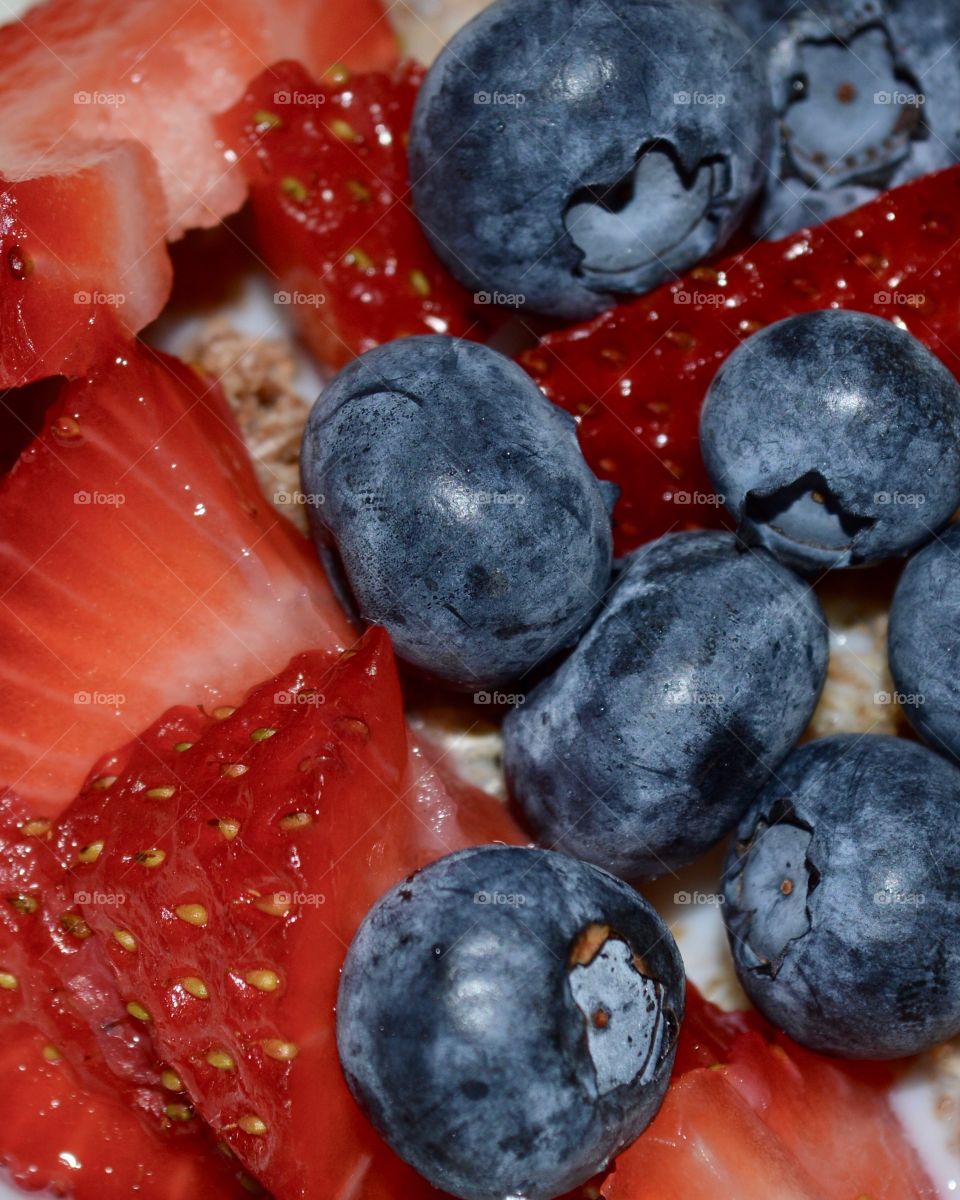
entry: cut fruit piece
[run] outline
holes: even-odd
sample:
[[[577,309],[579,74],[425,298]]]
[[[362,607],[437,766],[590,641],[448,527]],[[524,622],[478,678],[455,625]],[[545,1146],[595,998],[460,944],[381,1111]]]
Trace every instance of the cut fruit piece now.
[[[886,317],[912,332],[960,376],[960,257],[955,238],[955,214],[960,203],[960,167],[908,184],[845,216],[777,242],[759,244],[691,272],[684,279],[578,326],[551,333],[519,359],[549,398],[578,417],[583,450],[595,473],[620,485],[621,495],[613,515],[617,549],[621,554],[670,530],[730,523],[705,473],[699,450],[699,412],[709,384],[722,361],[746,336],[788,315],[831,307],[854,309]]]
[[[161,1200],[241,1200],[262,1192],[219,1152],[205,1134],[155,1136],[143,1127],[137,1115],[118,1097],[90,1093],[78,1084],[70,1066],[43,1035],[24,1023],[1,1021],[0,1026],[0,1075],[7,1083],[0,1092],[0,1167],[17,1186],[27,1191],[79,1200],[127,1200],[136,1195]]]
[[[81,375],[91,368],[107,345],[112,317],[124,333],[136,332],[160,313],[170,291],[171,271],[164,242],[195,226],[211,226],[242,205],[247,191],[243,171],[215,132],[213,116],[236,102],[247,82],[274,60],[294,54],[319,74],[341,60],[359,69],[388,68],[396,59],[395,40],[379,0],[204,0],[47,0],[0,30],[0,93],[6,116],[0,142],[0,311],[5,340],[0,359],[0,387],[12,387],[54,374]]]
[[[484,794],[464,788],[455,803],[418,754],[409,752],[394,658],[384,631],[369,631],[354,652],[298,655],[280,675],[258,686],[237,709],[219,721],[193,708],[171,711],[110,764],[110,787],[88,786],[63,818],[61,852],[75,858],[82,847],[103,841],[102,852],[77,867],[76,880],[88,896],[121,895],[124,926],[138,947],[133,954],[115,940],[112,914],[91,900],[82,911],[115,972],[121,994],[148,1025],[163,1058],[171,1064],[202,1115],[268,1189],[289,1200],[305,1197],[422,1198],[437,1194],[389,1152],[358,1109],[341,1078],[334,1037],[334,1009],[342,959],[361,918],[382,892],[427,862],[475,841],[521,840],[503,806]]]
[[[135,344],[83,381],[64,385],[40,435],[0,484],[0,688],[0,785],[18,792],[35,816],[50,816],[66,805],[99,755],[125,742],[173,703],[194,703],[212,711],[307,647],[338,648],[355,640],[310,546],[265,500],[254,478],[244,445],[219,390],[182,364]]]
[[[85,1088],[122,1097],[147,1123],[160,1131],[166,1100],[160,1078],[162,1068],[137,1023],[127,1014],[106,960],[81,913],[75,883],[59,862],[49,821],[37,821],[5,801],[0,850],[0,1022],[20,1022],[45,1035]],[[122,912],[110,897],[116,928],[122,930]],[[82,851],[85,858],[100,851],[97,844]]]
[[[23,1186],[61,1188],[78,1198],[130,1197],[136,1185],[172,1175],[184,1195],[188,1185],[217,1196],[242,1196],[236,1164],[231,1169],[174,1079],[157,1058],[142,1025],[126,1009],[101,946],[81,914],[80,901],[95,902],[114,915],[114,940],[130,947],[117,897],[78,895],[75,880],[60,864],[50,823],[37,821],[14,809],[7,798],[0,835],[0,1042],[0,1068],[9,1085],[0,1101],[0,1161]],[[101,850],[98,842],[81,849],[80,857],[89,862]]]
[[[248,80],[276,60],[295,56],[317,75],[340,62],[358,69],[379,69],[395,62],[395,41],[380,0],[160,0],[47,0],[0,30],[0,90],[6,117],[0,143],[6,179],[49,173],[43,160],[64,142],[140,140],[155,157],[166,200],[168,236],[174,238],[190,227],[211,225],[241,206],[245,193],[243,178],[217,138],[211,117],[236,102]],[[123,197],[129,208],[137,208],[133,194]],[[117,230],[104,222],[102,234]]]
[[[225,141],[237,154],[250,185],[260,255],[280,280],[276,300],[288,313],[302,337],[321,361],[338,367],[354,355],[404,335],[438,333],[482,335],[471,296],[454,281],[430,248],[411,209],[406,145],[411,113],[423,71],[412,64],[390,75],[341,72],[316,82],[300,64],[286,61],[257,77],[241,101],[217,122]]]
[[[600,1191],[607,1200],[712,1200],[721,1195],[741,1200],[934,1200],[936,1193],[889,1105],[890,1068],[885,1065],[843,1063],[812,1054],[771,1029],[756,1013],[723,1013],[690,988],[673,1082],[659,1115],[637,1142],[621,1156]]]
[[[171,287],[172,271],[164,240],[167,228],[164,200],[154,160],[142,145],[128,141],[106,146],[85,145],[46,156],[35,176],[15,182],[0,182],[0,321],[5,332],[0,353],[0,386],[9,387],[57,374],[82,375],[123,336],[131,336],[159,314]]]

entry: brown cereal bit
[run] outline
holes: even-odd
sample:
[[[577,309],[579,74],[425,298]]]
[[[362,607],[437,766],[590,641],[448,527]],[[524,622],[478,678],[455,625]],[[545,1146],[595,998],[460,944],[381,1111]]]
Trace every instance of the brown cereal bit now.
[[[299,501],[299,451],[303,431],[313,398],[306,399],[295,389],[296,361],[292,340],[281,338],[255,338],[235,330],[226,318],[214,318],[209,322],[185,356],[208,375],[219,380],[244,435],[261,486],[268,499],[306,533],[306,508]]]

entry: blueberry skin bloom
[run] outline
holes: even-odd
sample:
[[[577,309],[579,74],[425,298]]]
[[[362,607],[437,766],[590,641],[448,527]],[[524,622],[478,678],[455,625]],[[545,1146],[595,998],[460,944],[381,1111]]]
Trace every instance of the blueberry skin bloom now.
[[[960,1033],[960,770],[925,747],[893,737],[844,734],[809,743],[792,753],[742,822],[726,865],[724,913],[738,975],[748,995],[765,1016],[796,1040],[817,1051],[852,1058],[894,1058],[916,1053]]]
[[[652,907],[628,885],[589,865],[549,851],[489,845],[446,856],[387,893],[367,915],[347,955],[337,1005],[337,1045],[349,1088],[390,1146],[438,1188],[468,1200],[549,1200],[586,1181],[640,1134],[658,1110],[669,1082],[684,1002],[684,972],[673,937]]]
[[[735,230],[764,182],[774,126],[763,61],[738,26],[720,11],[689,0],[497,0],[458,32],[432,66],[418,97],[411,128],[410,157],[414,207],[437,254],[462,283],[491,297],[567,319],[583,318],[614,305],[617,294],[646,292],[719,249]]]
[[[902,709],[916,730],[938,751],[960,759],[960,646],[957,639],[960,628],[960,527],[952,526],[910,560],[898,583],[891,608],[888,637],[889,664]]]
[[[598,483],[580,453],[574,419],[546,400],[531,379],[514,363],[486,346],[441,336],[406,338],[374,349],[348,365],[324,390],[311,412],[301,450],[301,472],[315,538],[323,553],[334,548],[362,618],[387,627],[399,656],[419,669],[452,684],[470,688],[510,682],[573,640],[586,625],[608,584],[613,550],[609,517],[611,486]]]
[[[505,767],[513,795],[542,841],[630,878],[652,878],[689,863],[731,830],[774,768],[800,737],[814,710],[825,678],[828,654],[827,628],[815,597],[800,580],[763,551],[744,551],[729,533],[700,532],[670,535],[631,554],[600,615],[565,663],[538,686],[504,723]]]
[[[700,437],[703,457],[714,486],[738,521],[744,541],[764,546],[793,568],[812,573],[832,568],[864,565],[912,551],[942,527],[960,504],[960,386],[944,365],[915,338],[883,319],[859,312],[824,310],[782,320],[744,341],[720,368],[709,389],[701,416]]]

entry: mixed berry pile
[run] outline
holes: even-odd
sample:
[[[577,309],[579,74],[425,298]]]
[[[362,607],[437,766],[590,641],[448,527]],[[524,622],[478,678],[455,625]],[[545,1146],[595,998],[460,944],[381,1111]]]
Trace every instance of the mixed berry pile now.
[[[0,1163],[18,1187],[79,1200],[265,1194],[277,1199],[697,1200],[701,1197],[915,1200],[936,1195],[887,1098],[906,1061],[960,1034],[960,686],[957,669],[960,480],[959,17],[951,3],[680,0],[495,0],[453,38],[429,70],[403,62],[376,0],[209,5],[52,1],[0,33],[0,88],[15,102],[0,190],[4,474],[0,478],[0,1019],[3,1036]],[[137,336],[167,302],[172,270],[165,239],[219,223],[249,198],[243,218],[220,228],[249,243],[284,315],[331,377],[309,415],[299,465],[312,538],[304,540],[264,495],[219,384]],[[850,735],[804,740],[828,673],[828,627],[814,588],[829,573],[904,561],[888,631],[892,675],[914,737]],[[717,890],[748,1012],[722,1014],[689,985],[672,930],[638,887],[687,867],[724,843]],[[441,750],[407,724],[404,698],[420,690],[496,701],[509,806],[464,782]]]

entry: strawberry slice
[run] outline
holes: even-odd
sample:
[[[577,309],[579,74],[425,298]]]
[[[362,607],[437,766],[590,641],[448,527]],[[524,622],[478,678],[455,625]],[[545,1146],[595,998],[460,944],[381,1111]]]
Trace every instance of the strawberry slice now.
[[[165,203],[155,161],[145,147],[131,140],[111,145],[70,145],[42,157],[31,177],[0,183],[0,321],[6,333],[0,346],[0,386],[8,387],[57,374],[82,375],[106,346],[116,342],[118,334],[129,337],[157,316],[171,287],[172,270],[164,239],[167,231]],[[112,237],[103,237],[104,228],[114,231]]]
[[[0,30],[0,92],[6,117],[0,137],[0,314],[5,332],[0,360],[0,387],[9,387],[53,374],[83,375],[111,345],[112,321],[130,335],[158,315],[170,291],[171,269],[164,242],[195,226],[211,226],[241,206],[247,193],[242,169],[223,151],[212,116],[236,102],[247,82],[269,62],[293,54],[318,73],[342,59],[358,69],[388,68],[396,61],[396,43],[380,0],[47,0]]]
[[[703,1000],[691,987],[673,1082],[654,1124],[620,1158],[600,1191],[607,1200],[714,1200],[718,1196],[734,1196],[739,1200],[856,1200],[933,1200],[937,1192],[923,1171],[890,1106],[887,1090],[892,1078],[888,1066],[842,1063],[812,1054],[773,1030],[755,1013],[726,1014]]]
[[[76,867],[77,885],[89,896],[124,896],[123,905],[111,911],[89,899],[81,908],[116,973],[122,997],[142,1021],[213,1129],[268,1189],[283,1197],[425,1197],[436,1194],[381,1143],[354,1103],[339,1071],[334,1036],[334,1006],[342,956],[364,913],[385,889],[425,863],[476,840],[519,840],[503,807],[482,793],[463,791],[455,807],[442,788],[426,792],[418,779],[427,769],[408,748],[396,668],[386,633],[372,629],[353,652],[297,655],[280,675],[256,687],[239,708],[219,721],[194,708],[173,709],[111,763],[109,781],[94,780],[66,813],[60,844],[64,855],[75,860],[80,848],[102,840],[102,853]]]
[[[108,904],[117,898],[79,896],[55,853],[49,822],[32,821],[6,804],[0,842],[0,1069],[18,1084],[0,1097],[0,1161],[23,1186],[68,1189],[74,1197],[128,1197],[136,1184],[173,1176],[178,1189],[163,1194],[191,1194],[187,1187],[208,1188],[218,1197],[242,1195],[236,1169],[230,1169],[207,1131],[186,1102],[181,1086],[156,1056],[140,1025],[126,1010],[109,966],[79,909],[80,899]]]
[[[162,1067],[137,1024],[126,1011],[109,968],[79,908],[79,896],[62,867],[52,842],[51,822],[34,819],[6,803],[0,851],[0,1022],[25,1022],[46,1036],[61,1058],[67,1059],[79,1079],[87,1088],[114,1093],[122,1089],[127,1102],[159,1129],[169,1097],[165,1095],[161,1079]]]
[[[575,327],[551,333],[520,358],[549,398],[578,417],[583,451],[596,473],[619,484],[622,493],[615,511],[616,542],[621,554],[672,529],[721,524],[725,518],[706,476],[699,453],[698,428],[700,406],[718,366],[743,338],[768,324],[797,313],[831,307],[859,310],[890,318],[914,334],[960,375],[960,264],[955,217],[960,199],[960,167],[906,184],[854,212],[778,242],[761,243],[692,272],[682,280]]]
[[[412,108],[424,70],[411,64],[392,74],[351,75],[343,69],[316,81],[298,63],[284,62],[257,77],[241,101],[218,121],[223,138],[240,158],[250,186],[260,255],[280,280],[277,302],[286,306],[301,336],[322,361],[338,366],[356,354],[406,334],[443,333],[464,337],[477,328],[471,297],[452,279],[431,250],[410,207],[406,143]]]
[[[205,704],[211,711],[308,647],[340,647],[354,639],[309,544],[268,504],[257,485],[243,444],[220,391],[177,361],[135,344],[86,379],[63,385],[44,428],[0,485],[0,781],[20,794],[36,817],[54,815],[75,794],[96,757],[127,740],[174,703]]]
[[[0,1021],[0,1074],[9,1084],[0,1090],[0,1165],[11,1181],[26,1191],[81,1200],[128,1200],[135,1195],[167,1200],[192,1200],[199,1195],[212,1200],[241,1200],[260,1191],[219,1152],[204,1134],[159,1138],[145,1129],[136,1115],[120,1098],[86,1091],[76,1080],[69,1063],[59,1058],[44,1035],[26,1023]]]
[[[246,83],[270,62],[294,55],[318,73],[343,60],[360,70],[391,66],[396,57],[396,43],[380,0],[203,0],[50,0],[0,29],[0,91],[8,117],[0,137],[6,178],[19,178],[66,138],[73,144],[139,141],[149,148],[156,162],[166,200],[166,217],[171,239],[194,226],[211,226],[223,215],[239,208],[244,198],[243,180],[217,141],[212,117],[237,101]]]

